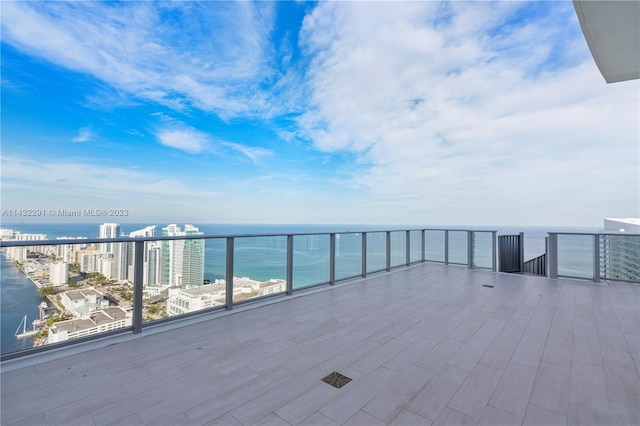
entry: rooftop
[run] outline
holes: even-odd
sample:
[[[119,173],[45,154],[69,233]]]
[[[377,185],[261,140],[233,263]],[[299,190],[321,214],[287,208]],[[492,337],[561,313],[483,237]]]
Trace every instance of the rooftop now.
[[[2,362],[2,423],[38,425],[167,424],[369,424],[538,424],[640,424],[640,311],[640,286],[622,283],[596,284],[580,281],[497,273],[427,262],[384,274],[245,305],[199,317],[146,329],[141,335],[127,334]],[[339,390],[320,380],[334,371],[353,379]]]

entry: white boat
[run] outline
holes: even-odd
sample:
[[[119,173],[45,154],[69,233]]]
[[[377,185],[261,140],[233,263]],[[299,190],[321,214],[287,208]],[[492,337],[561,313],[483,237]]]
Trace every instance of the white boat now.
[[[32,336],[38,333],[34,326],[31,330],[26,330],[27,319],[27,315],[25,315],[14,335],[18,338],[24,338]],[[22,333],[19,332],[22,327]]]

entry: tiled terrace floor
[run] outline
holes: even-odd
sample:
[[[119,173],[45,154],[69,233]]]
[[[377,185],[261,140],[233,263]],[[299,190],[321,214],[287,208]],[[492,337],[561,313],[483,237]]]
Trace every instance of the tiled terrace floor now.
[[[181,328],[155,333],[99,349],[25,366],[10,362],[2,365],[2,424],[46,425],[225,424],[322,425],[345,424],[377,425],[482,424],[500,425],[593,424],[640,424],[640,286],[629,284],[597,285],[585,282],[499,274],[431,264],[424,264],[256,308],[244,308],[231,314]],[[321,378],[334,370],[354,379],[340,390],[322,382]]]

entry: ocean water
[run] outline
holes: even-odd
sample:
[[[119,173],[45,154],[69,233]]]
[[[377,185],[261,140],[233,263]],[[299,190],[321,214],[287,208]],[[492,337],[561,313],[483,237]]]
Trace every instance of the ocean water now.
[[[26,313],[29,323],[38,316],[37,306],[42,300],[33,283],[10,261],[1,255],[2,265],[0,285],[0,308],[2,329],[1,352],[6,353],[32,347],[32,338],[18,339],[13,335]],[[234,262],[234,275],[262,281],[286,277],[286,236],[267,236],[263,237],[239,237],[235,239]],[[329,282],[329,255],[330,240],[328,235],[300,235],[294,237],[294,288]],[[419,228],[410,226],[322,225],[285,225],[193,224],[206,235],[224,236],[229,235],[341,232],[354,232]],[[562,276],[588,277],[592,268],[592,237],[570,236],[559,236],[559,271]],[[341,234],[336,237],[336,278],[341,279],[359,275],[362,262],[360,234]],[[595,228],[488,227],[480,229],[497,230],[499,235],[525,233],[525,261],[545,252],[545,237],[547,232],[598,232]],[[98,238],[99,224],[5,224],[1,226],[25,233],[45,233],[50,240],[61,236]],[[205,279],[225,278],[226,244],[224,237],[205,240]],[[367,272],[383,270],[386,266],[386,232],[369,232],[367,236]],[[467,242],[466,231],[450,232],[450,263],[466,264]],[[443,262],[444,233],[440,231],[427,231],[426,259]],[[406,232],[392,232],[391,237],[391,267],[406,263]],[[477,266],[491,268],[491,233],[478,233],[476,237]],[[151,224],[121,224],[121,231],[127,234]],[[410,261],[420,260],[421,244],[411,244]],[[419,240],[420,232],[411,232],[411,240]],[[165,224],[158,224],[158,234]],[[439,227],[451,229],[455,227]]]

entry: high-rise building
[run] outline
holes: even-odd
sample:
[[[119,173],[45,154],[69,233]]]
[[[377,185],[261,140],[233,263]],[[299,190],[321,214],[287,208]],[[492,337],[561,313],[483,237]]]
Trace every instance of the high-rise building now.
[[[102,223],[99,228],[99,238],[117,238],[120,234],[120,225],[116,223]],[[101,244],[100,248],[103,253],[113,253],[113,243],[105,243]]]
[[[188,287],[200,286],[203,285],[204,279],[204,248],[205,240],[199,239],[195,240],[184,240],[183,255],[183,286]],[[197,228],[189,224],[185,224],[185,235],[204,235]]]
[[[145,226],[147,227],[132,232],[128,235],[132,238],[139,237],[154,237],[156,233],[156,225]]]
[[[131,243],[114,243],[112,247],[113,251],[113,269],[111,274],[112,278],[116,279],[120,281],[133,280],[129,276],[130,265],[133,265],[133,259],[131,255],[133,248]]]
[[[640,234],[640,218],[609,218],[604,220],[604,232],[617,235],[606,235],[602,236],[601,241],[602,277],[606,279],[611,278],[636,282],[640,282],[640,236],[628,234]]]
[[[174,240],[170,241],[162,241],[162,248],[161,252],[162,258],[161,281],[162,285],[181,286],[186,288],[203,285],[204,279],[204,240]],[[162,229],[162,236],[178,236],[201,235],[197,227],[187,224],[184,231],[174,223]]]
[[[147,243],[146,255],[147,259],[145,267],[145,272],[143,280],[144,286],[155,287],[161,286],[162,262],[162,245],[156,241]]]
[[[82,250],[86,249],[86,244],[62,244],[53,247],[52,249],[57,259],[69,263],[74,263],[75,253]],[[86,239],[86,237],[70,237],[64,236],[62,237],[57,237],[56,240],[70,240],[68,239],[79,240]]]

